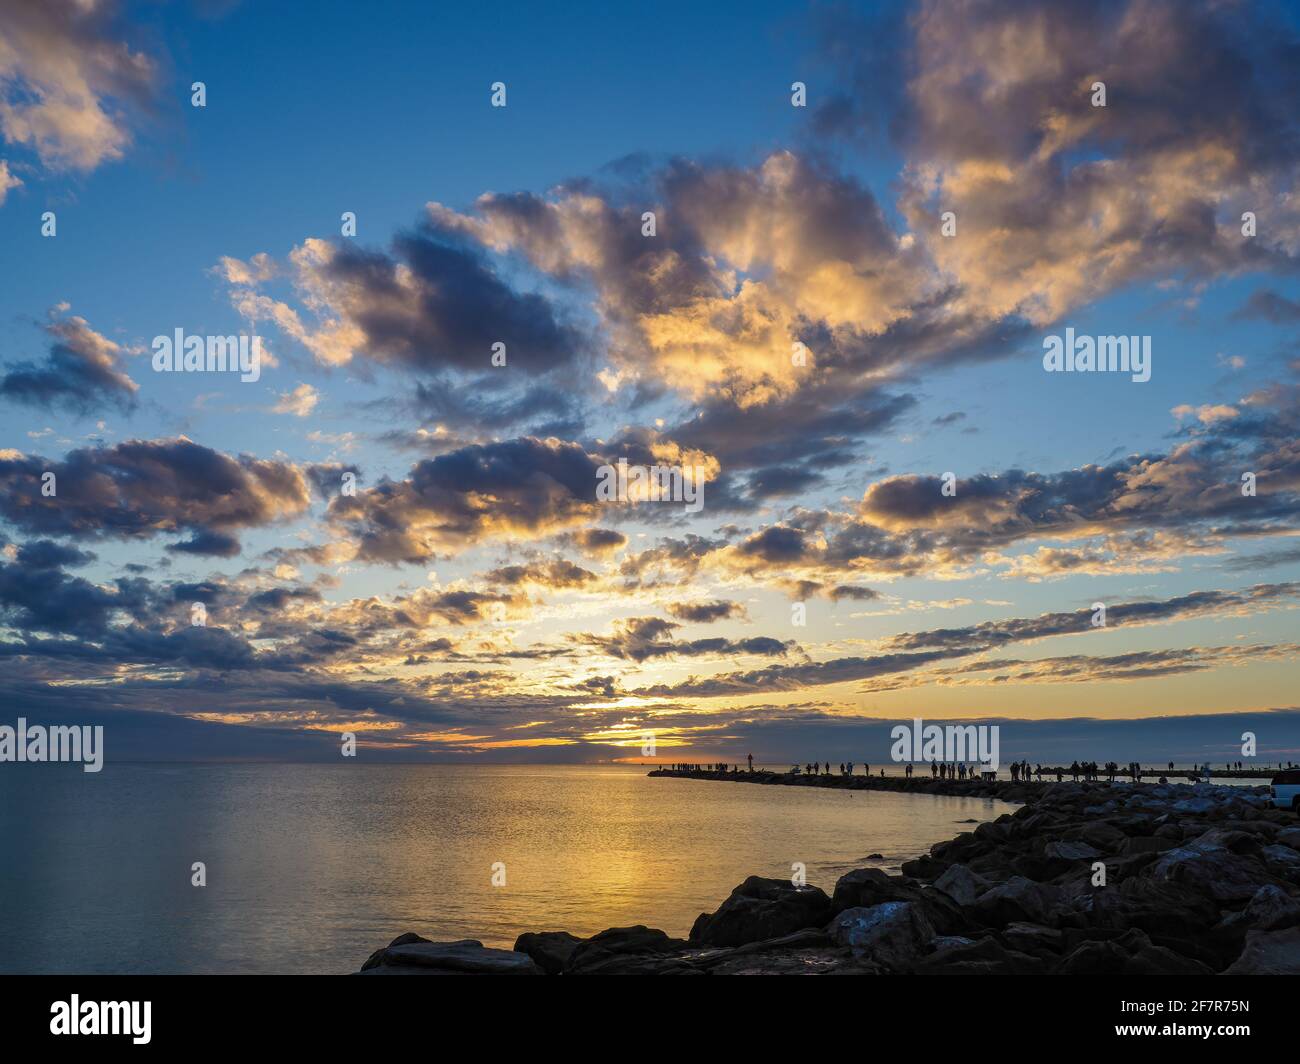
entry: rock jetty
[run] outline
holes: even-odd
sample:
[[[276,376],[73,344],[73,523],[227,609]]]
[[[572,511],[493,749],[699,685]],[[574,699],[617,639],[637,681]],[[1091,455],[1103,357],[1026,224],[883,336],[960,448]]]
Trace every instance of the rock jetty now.
[[[438,944],[408,933],[368,958],[361,974],[1190,974],[1300,974],[1300,820],[1268,805],[1266,788],[1168,784],[1030,783],[873,778],[867,787],[1021,800],[1024,806],[932,847],[893,875],[872,867],[842,875],[831,892],[782,880],[749,877],[714,912],[701,914],[685,940],[642,925],[610,929],[585,940],[561,931],[522,934],[512,950],[487,949],[474,940]]]

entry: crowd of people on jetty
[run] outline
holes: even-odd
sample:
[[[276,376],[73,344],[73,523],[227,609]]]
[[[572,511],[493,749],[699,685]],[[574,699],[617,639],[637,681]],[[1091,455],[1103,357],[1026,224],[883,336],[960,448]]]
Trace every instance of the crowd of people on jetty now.
[[[1130,762],[1122,768],[1115,760],[1101,765],[1094,761],[1073,761],[1068,768],[1061,766],[1044,768],[1040,763],[1033,766],[1026,760],[1010,763],[1009,772],[1013,782],[1043,781],[1044,777],[1060,782],[1068,775],[1074,781],[1099,781],[1104,778],[1113,783],[1117,777],[1129,776],[1136,782],[1145,774],[1140,762]],[[997,772],[981,764],[930,762],[928,767],[933,778],[951,780],[996,779]],[[684,772],[739,773],[742,769],[738,763],[674,763],[666,766],[670,771]],[[803,765],[794,764],[789,771],[792,775],[832,775],[831,762],[814,761]],[[1187,773],[1192,780],[1210,776],[1211,765],[1196,765]],[[856,775],[858,766],[856,762],[841,762],[838,766],[839,775]],[[1245,771],[1247,767],[1242,761],[1224,765],[1225,772]],[[906,778],[912,778],[915,771],[914,763],[904,763],[902,772]],[[860,774],[872,776],[871,765],[863,762]],[[753,754],[747,757],[747,771],[754,772]],[[1174,762],[1170,761],[1167,768],[1171,774],[1174,770]],[[885,769],[880,767],[879,776],[885,777]],[[1167,782],[1162,775],[1159,782]],[[1294,767],[1288,761],[1285,767]]]

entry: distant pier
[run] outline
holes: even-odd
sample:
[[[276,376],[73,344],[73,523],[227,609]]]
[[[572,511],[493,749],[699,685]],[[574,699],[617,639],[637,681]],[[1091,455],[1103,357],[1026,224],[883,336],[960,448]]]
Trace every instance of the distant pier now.
[[[1044,768],[1041,779],[1034,777],[1028,780],[939,778],[919,771],[911,777],[898,775],[822,773],[817,774],[753,770],[738,766],[735,771],[660,768],[649,771],[648,776],[849,790],[864,790],[990,798],[1012,801],[1031,801],[1039,791],[1057,782],[1058,767]],[[1255,780],[1266,784],[1278,770],[1253,769],[1239,772],[1215,771],[1210,773],[1211,780]],[[1143,770],[1138,779],[1149,783],[1163,778],[1170,781],[1205,780],[1205,774],[1187,770],[1161,771]],[[1061,768],[1061,782],[1075,782],[1075,777],[1071,770]],[[1117,773],[1114,778],[1115,783],[1132,783],[1132,774]],[[1110,782],[1109,773],[1102,773],[1094,782]]]

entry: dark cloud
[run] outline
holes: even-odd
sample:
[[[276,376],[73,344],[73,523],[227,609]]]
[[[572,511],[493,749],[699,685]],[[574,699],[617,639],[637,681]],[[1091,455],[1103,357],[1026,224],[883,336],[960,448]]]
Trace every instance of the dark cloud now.
[[[360,468],[356,464],[346,463],[314,463],[305,467],[303,471],[318,498],[328,500],[342,493],[344,485],[344,474],[352,474],[352,482],[355,487],[360,487],[362,476]]]
[[[860,680],[884,674],[918,668],[942,660],[948,655],[944,652],[887,654],[870,657],[846,657],[823,662],[808,662],[797,664],[778,664],[751,671],[726,673],[708,677],[696,677],[671,685],[655,685],[632,692],[642,696],[679,697],[715,697],[727,695],[744,695],[773,691],[789,691],[811,686]]]
[[[0,515],[27,532],[83,538],[117,537],[138,539],[186,531],[197,535],[263,525],[301,513],[309,503],[305,479],[294,465],[242,455],[234,458],[181,437],[173,440],[129,441],[110,447],[70,451],[61,461],[22,455],[0,456]],[[42,494],[45,473],[54,473],[54,495]]]
[[[1300,302],[1293,301],[1268,289],[1259,289],[1252,293],[1245,304],[1232,316],[1236,319],[1259,319],[1268,321],[1276,325],[1292,324],[1300,321]]]
[[[825,478],[821,472],[806,467],[776,466],[758,470],[750,476],[748,484],[750,492],[756,497],[763,499],[796,494],[814,487],[824,482]]]
[[[203,530],[196,533],[186,540],[168,546],[167,550],[175,552],[207,556],[226,557],[234,557],[240,553],[241,545],[238,538],[229,534],[210,530]]]
[[[87,637],[102,634],[113,616],[120,610],[138,609],[142,604],[121,582],[114,588],[105,588],[79,577],[68,575],[57,569],[13,564],[0,565],[0,616],[5,624],[21,630]]]
[[[866,587],[851,585],[837,585],[829,589],[828,596],[832,601],[850,600],[855,601],[868,601],[875,600],[881,597],[879,592]]]
[[[503,567],[487,572],[483,578],[491,583],[509,586],[531,584],[558,589],[567,589],[581,587],[596,580],[594,573],[564,559],[555,559],[549,561]]]
[[[1238,610],[1250,612],[1279,606],[1300,595],[1300,582],[1256,585],[1240,591],[1200,591],[1164,600],[1106,603],[1105,628],[1113,628],[1129,624],[1148,624],[1210,614],[1221,614]],[[1047,614],[1034,618],[1020,618],[988,622],[963,628],[941,629],[918,633],[903,633],[889,638],[887,645],[896,650],[913,650],[930,647],[989,647],[1062,635],[1094,633],[1100,630],[1091,623],[1095,611],[1089,606],[1075,611]]]
[[[595,557],[607,555],[626,545],[628,541],[626,535],[615,530],[602,528],[589,528],[566,534],[565,541],[571,543],[585,554]]]
[[[752,557],[770,564],[781,564],[803,559],[808,549],[804,532],[797,528],[775,525],[767,528],[743,541],[737,548],[737,553],[743,557]]]
[[[727,545],[725,540],[705,537],[691,533],[681,538],[668,538],[661,540],[653,547],[624,558],[618,570],[626,589],[651,588],[665,584],[674,585],[686,581],[697,572],[702,561],[715,551]]]
[[[518,375],[494,370],[455,381],[444,378],[428,383],[418,380],[408,405],[423,424],[440,426],[444,433],[449,428],[482,434],[556,436],[572,439],[582,434],[585,421],[582,391],[585,384],[566,379],[555,383],[548,377],[539,382],[531,371],[521,389]]]
[[[704,601],[669,603],[666,608],[669,614],[683,621],[695,623],[710,623],[729,618],[746,616],[746,610],[742,604],[725,600],[708,600]]]
[[[95,560],[97,555],[48,540],[35,540],[20,545],[17,550],[16,561],[18,565],[32,569],[58,569],[83,565]]]
[[[329,244],[316,240],[294,258],[300,286],[344,322],[348,348],[341,347],[339,328],[324,337],[305,340],[326,361],[345,361],[353,354],[362,354],[379,362],[431,375],[447,369],[474,371],[491,369],[494,343],[505,343],[507,364],[536,372],[553,369],[585,355],[589,342],[580,330],[565,321],[558,307],[541,295],[518,291],[495,271],[483,249],[444,227],[427,222],[396,237],[389,252],[360,248],[348,242]]]
[[[904,683],[891,685],[889,689],[897,689],[902,686],[1027,683],[1091,683],[1142,680],[1198,672],[1220,667],[1243,664],[1253,660],[1294,660],[1300,647],[1296,645],[1253,644],[1232,646],[1175,648],[1099,656],[1075,655],[1029,660],[994,659],[972,662],[951,670],[937,670],[922,677],[913,677]],[[868,690],[878,690],[869,684]]]
[[[682,626],[661,618],[639,617],[616,622],[613,636],[605,637],[591,634],[574,637],[579,643],[596,648],[613,657],[639,662],[659,658],[683,656],[734,656],[740,654],[783,657],[797,645],[792,641],[785,642],[766,637],[731,640],[720,637],[687,641],[674,639],[672,634]]]
[[[1300,546],[1250,554],[1245,554],[1234,557],[1224,562],[1222,567],[1230,571],[1247,573],[1275,567],[1300,563]]]
[[[13,364],[0,378],[0,396],[16,402],[42,407],[62,407],[83,415],[108,405],[129,412],[135,405],[138,386],[121,368],[122,349],[115,343],[98,334],[80,316],[50,322],[45,328],[54,341],[44,362],[22,362]]]
[[[654,685],[631,692],[641,696],[706,698],[803,689],[807,687],[889,677],[953,659],[971,657],[1008,644],[1056,636],[1095,633],[1104,630],[1091,625],[1092,608],[1071,612],[991,622],[955,629],[942,629],[896,635],[885,641],[885,654],[837,658],[823,662],[777,663],[761,669],[690,678],[679,683]],[[1118,603],[1107,608],[1107,628],[1128,624],[1150,624],[1196,616],[1249,612],[1278,607],[1300,595],[1300,583],[1255,586],[1238,592],[1203,591],[1163,601]],[[887,682],[869,687],[873,690],[891,689]]]
[[[595,514],[597,473],[601,461],[576,444],[550,439],[523,438],[500,443],[476,445],[418,463],[403,482],[386,480],[351,497],[339,496],[330,502],[330,518],[357,537],[361,560],[396,563],[426,561],[441,552],[459,551],[488,536],[538,537]]]

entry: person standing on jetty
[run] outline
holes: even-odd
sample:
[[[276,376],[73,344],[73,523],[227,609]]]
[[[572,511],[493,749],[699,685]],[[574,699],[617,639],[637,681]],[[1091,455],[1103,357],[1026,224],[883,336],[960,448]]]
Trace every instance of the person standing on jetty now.
[[[753,756],[751,752],[748,756],[748,768],[749,772],[753,773]]]

